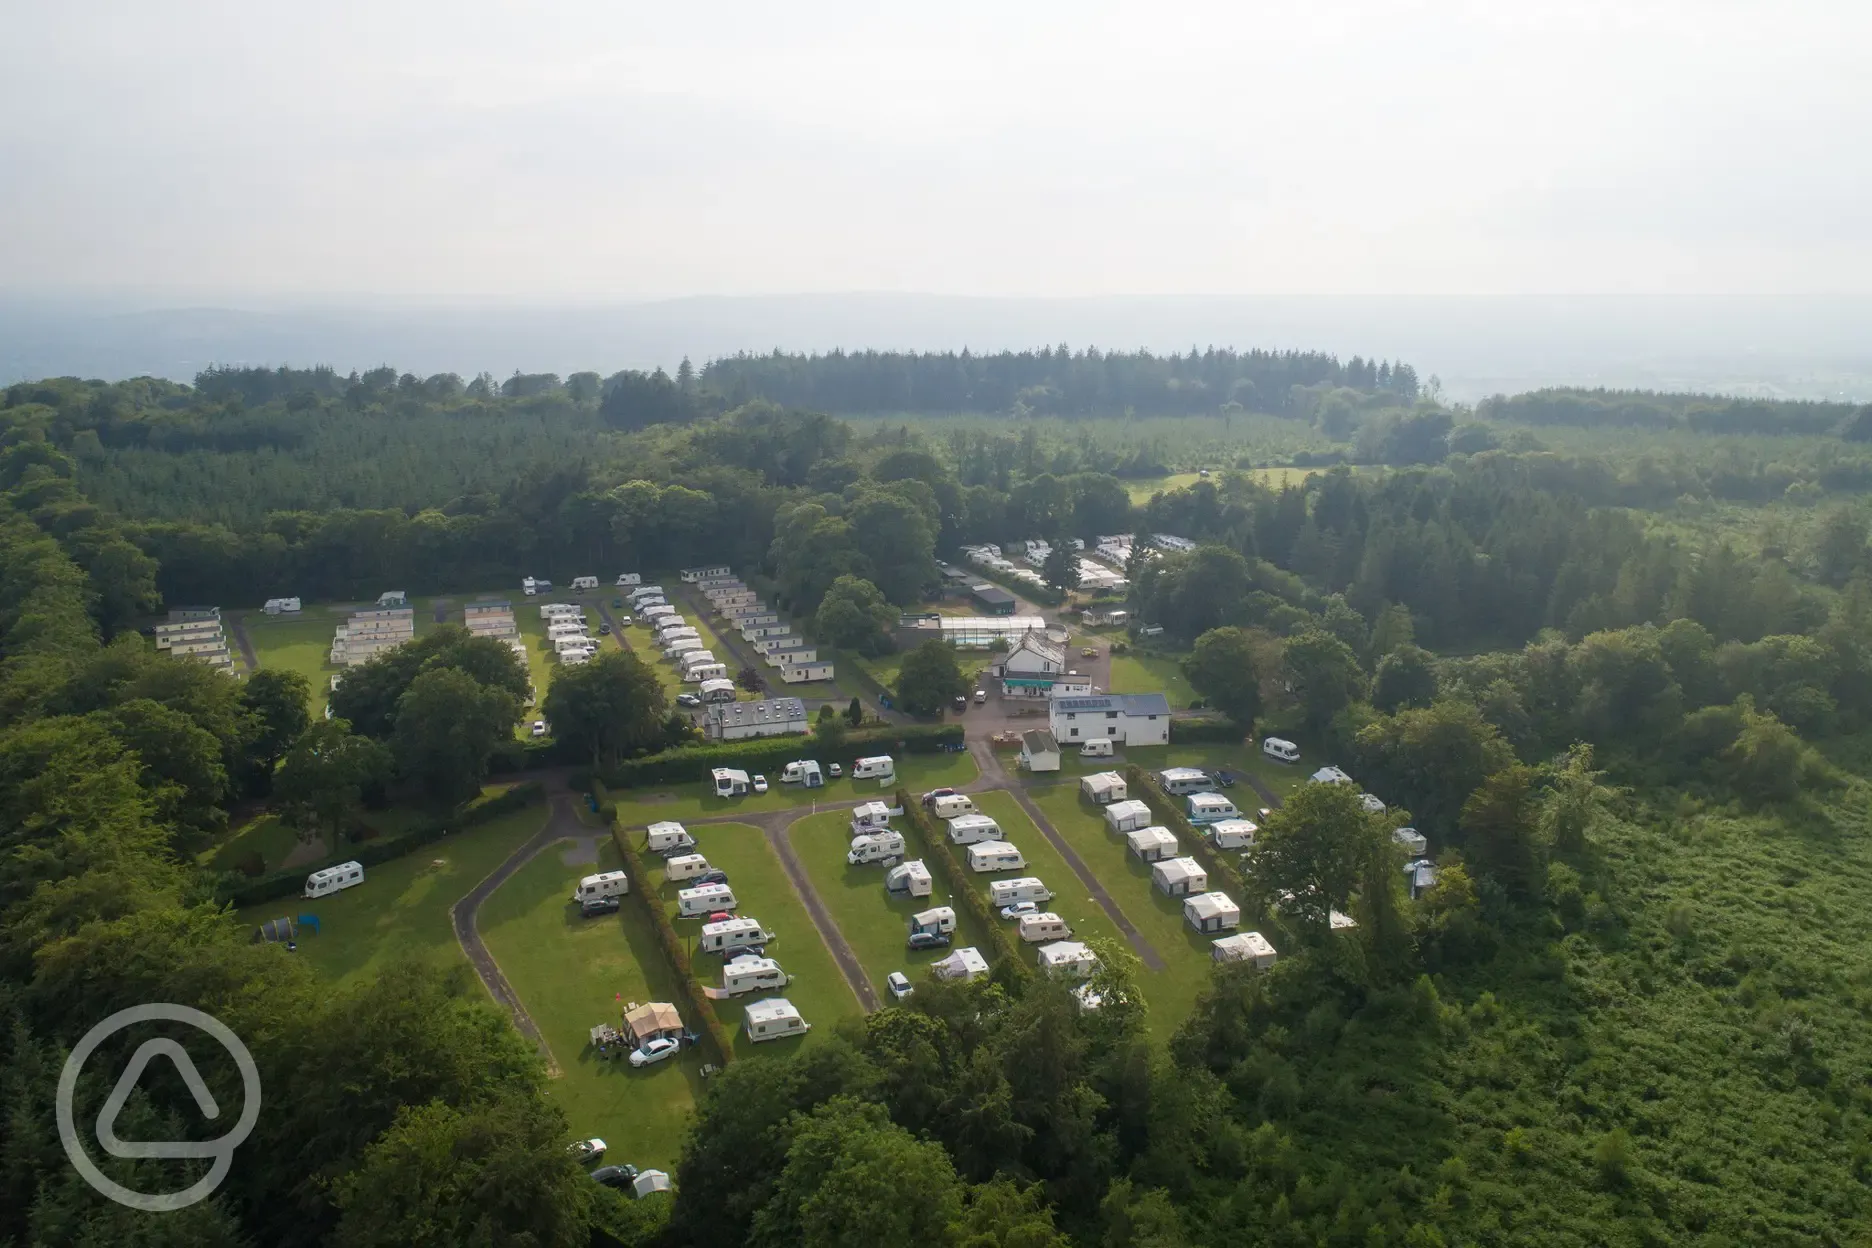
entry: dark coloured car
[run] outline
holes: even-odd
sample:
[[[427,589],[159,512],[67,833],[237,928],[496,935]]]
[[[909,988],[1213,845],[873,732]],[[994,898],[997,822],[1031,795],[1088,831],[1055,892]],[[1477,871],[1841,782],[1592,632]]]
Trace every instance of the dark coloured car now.
[[[688,880],[688,886],[692,887],[710,884],[719,884],[726,885],[729,881],[727,873],[719,869],[712,869]]]
[[[952,944],[952,937],[949,933],[933,932],[914,932],[909,935],[907,942],[908,950],[917,951],[947,947]]]
[[[620,901],[618,897],[587,898],[580,903],[582,917],[596,917],[617,912],[620,908]]]
[[[609,635],[611,631],[611,626],[607,623],[600,623],[598,631],[600,635]]]
[[[1225,769],[1217,769],[1212,774],[1212,778],[1220,787],[1225,788],[1233,787],[1237,782],[1238,778],[1235,774]]]
[[[598,1182],[609,1187],[618,1188],[629,1188],[637,1179],[639,1172],[635,1166],[627,1165],[614,1165],[597,1168],[591,1172],[591,1177]]]
[[[958,713],[966,712],[969,704],[966,696],[959,695],[954,698],[953,703],[954,710]]]
[[[676,705],[689,708],[700,707],[702,703],[700,697],[696,694],[684,692],[677,695],[676,700]]]

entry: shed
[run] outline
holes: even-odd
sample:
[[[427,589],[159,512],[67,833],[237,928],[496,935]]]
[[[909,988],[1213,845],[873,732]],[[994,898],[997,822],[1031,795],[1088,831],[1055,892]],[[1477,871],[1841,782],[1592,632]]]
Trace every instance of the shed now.
[[[1206,870],[1197,859],[1190,857],[1172,857],[1155,863],[1152,869],[1153,885],[1170,897],[1188,896],[1207,891],[1208,883]]]
[[[684,1028],[676,1007],[669,1003],[635,1004],[623,1013],[623,1028],[633,1044],[639,1046],[657,1038],[681,1038]]]
[[[1120,773],[1107,771],[1086,776],[1081,779],[1081,793],[1097,804],[1104,805],[1128,799],[1128,787],[1124,777]]]
[[[1082,978],[1090,975],[1097,964],[1096,957],[1085,943],[1074,941],[1057,941],[1039,947],[1037,954],[1037,965],[1044,971],[1071,978]]]
[[[1212,941],[1212,960],[1217,963],[1236,962],[1248,962],[1258,968],[1264,968],[1273,964],[1278,955],[1271,943],[1258,932],[1241,932]]]
[[[1057,772],[1061,765],[1060,749],[1055,735],[1048,729],[1032,729],[1023,733],[1019,762],[1020,766],[1032,772]]]
[[[1008,616],[1014,614],[1017,604],[1017,598],[1007,591],[991,584],[981,583],[970,586],[970,595],[985,614],[991,615]]]
[[[1132,830],[1125,835],[1129,849],[1145,862],[1155,862],[1176,857],[1179,850],[1175,837],[1168,829],[1159,824]]]
[[[989,972],[988,963],[977,947],[970,946],[959,949],[930,965],[931,974],[940,979],[969,981],[986,976]]]
[[[1184,904],[1184,915],[1187,922],[1199,933],[1210,933],[1227,931],[1236,928],[1240,921],[1240,909],[1224,892],[1212,891],[1189,897]]]
[[[1151,823],[1152,813],[1148,805],[1142,801],[1133,799],[1113,803],[1105,808],[1104,816],[1109,827],[1114,833],[1124,833],[1147,826]]]

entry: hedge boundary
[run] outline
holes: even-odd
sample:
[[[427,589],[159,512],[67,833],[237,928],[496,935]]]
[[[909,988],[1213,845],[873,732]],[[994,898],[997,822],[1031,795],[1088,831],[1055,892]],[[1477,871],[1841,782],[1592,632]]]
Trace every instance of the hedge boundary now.
[[[725,1064],[734,1058],[732,1042],[711,1001],[702,991],[683,943],[666,911],[652,892],[652,878],[625,829],[612,821],[612,836],[622,855],[631,883],[625,895],[634,898],[649,918],[665,955],[676,974],[690,1009],[717,1052],[719,1062]]]
[[[390,861],[436,841],[452,831],[463,830],[527,807],[543,799],[543,784],[533,781],[516,785],[502,794],[465,808],[449,819],[439,820],[396,837],[366,842],[350,852],[339,852],[318,863],[272,873],[238,887],[218,889],[217,898],[238,908],[286,897],[301,891],[310,872],[353,860],[367,867]]]
[[[900,788],[895,796],[917,838],[922,842],[921,849],[925,861],[933,866],[960,905],[978,921],[987,933],[997,961],[1010,968],[1017,977],[1025,979],[1031,971],[1021,959],[1012,938],[991,910],[987,902],[969,883],[963,865],[957,860],[944,835],[938,832],[919,801]]]
[[[1236,864],[1227,860],[1158,786],[1156,777],[1135,764],[1129,764],[1125,772],[1128,790],[1145,801],[1160,824],[1175,833],[1187,854],[1202,863],[1212,882],[1221,880],[1232,899],[1241,904],[1246,899],[1247,881]]]
[[[703,779],[711,768],[731,766],[753,771],[770,769],[821,750],[815,738],[804,735],[788,735],[701,746],[683,747],[614,764],[593,778],[619,789]],[[838,750],[857,758],[875,746],[877,752],[912,754],[940,752],[949,746],[960,746],[964,738],[962,725],[944,724],[940,725],[891,725],[848,732]]]

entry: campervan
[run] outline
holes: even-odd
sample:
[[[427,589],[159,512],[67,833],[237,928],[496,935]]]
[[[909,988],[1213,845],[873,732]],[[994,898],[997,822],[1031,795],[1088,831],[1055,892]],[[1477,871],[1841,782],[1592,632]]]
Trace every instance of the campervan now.
[[[641,575],[633,573],[619,574],[614,585],[620,588],[641,585]]]
[[[1216,793],[1196,793],[1187,798],[1187,817],[1191,823],[1199,826],[1239,818],[1241,812],[1228,798]]]
[[[949,819],[977,813],[976,807],[971,797],[961,794],[951,794],[934,799],[931,805],[934,813],[938,818]]]
[[[948,819],[949,837],[952,843],[959,846],[997,840],[1001,837],[1001,830],[993,818],[984,814],[969,814]]]
[[[1208,833],[1212,838],[1217,849],[1230,850],[1244,850],[1252,847],[1258,832],[1257,824],[1245,819],[1235,818],[1221,820],[1209,825]]]
[[[587,876],[581,879],[572,896],[572,901],[577,902],[620,896],[628,893],[629,882],[625,871],[618,870]]]
[[[793,978],[784,972],[776,961],[765,957],[743,954],[727,960],[722,969],[721,995],[731,997],[745,995],[752,992],[784,988]]]
[[[1160,786],[1167,795],[1184,796],[1213,789],[1214,783],[1205,771],[1196,768],[1175,767],[1166,769],[1159,774]]]
[[[914,860],[894,866],[886,873],[885,884],[888,895],[897,896],[924,897],[930,896],[933,890],[933,877],[922,860]]]
[[[723,674],[702,680],[699,689],[699,697],[704,703],[723,702],[734,702],[737,696],[735,683],[725,677],[725,664]]]
[[[791,1003],[781,998],[771,998],[751,1003],[746,1009],[744,1027],[750,1042],[755,1043],[803,1034],[810,1030],[810,1026]]]
[[[523,593],[527,596],[535,596],[537,592],[537,583],[535,579],[531,577],[524,577],[522,583]]]
[[[853,838],[847,858],[848,865],[859,865],[869,863],[895,864],[901,860],[904,854],[905,842],[901,833],[886,829],[880,831],[862,834]]]
[[[1072,935],[1071,927],[1058,915],[1050,911],[1037,914],[1022,916],[1018,923],[1018,935],[1021,940],[1029,943],[1065,939]]]
[[[1289,763],[1298,762],[1301,756],[1298,746],[1291,741],[1274,737],[1268,737],[1263,740],[1261,749],[1264,756],[1274,761]]]
[[[859,759],[853,764],[852,775],[853,780],[866,779],[877,779],[886,783],[895,779],[894,762],[891,756],[874,756]]]
[[[703,952],[717,953],[728,956],[749,948],[763,946],[775,938],[775,934],[764,929],[757,919],[744,916],[708,923],[702,927],[698,940],[698,949]]]
[[[881,801],[871,801],[859,805],[852,810],[850,824],[854,835],[868,831],[873,831],[887,826],[891,815],[891,808]]]
[[[716,768],[711,770],[711,778],[716,796],[725,798],[746,795],[750,790],[750,780],[747,772],[739,769]]]
[[[647,849],[651,852],[667,857],[672,854],[686,852],[694,847],[696,842],[679,821],[659,821],[648,826],[647,833]]]
[[[1044,903],[1052,899],[1054,893],[1037,877],[1019,877],[1011,879],[991,881],[989,887],[991,904],[996,907],[1015,905],[1025,902]]]
[[[1113,756],[1113,741],[1109,738],[1095,738],[1086,740],[1081,744],[1080,751],[1081,756],[1087,758],[1108,758]]]
[[[735,897],[728,884],[706,884],[678,891],[678,916],[687,918],[702,917],[717,911],[733,911],[738,906]]]
[[[570,584],[573,591],[594,590],[598,587],[598,578],[594,576],[575,576]]]
[[[666,881],[673,882],[688,880],[707,873],[712,869],[705,856],[693,852],[671,856],[666,859]]]
[[[969,868],[978,873],[988,873],[1025,868],[1027,864],[1022,854],[1014,845],[1001,841],[991,841],[971,845],[968,852]]]
[[[362,883],[364,878],[364,868],[360,862],[352,861],[312,872],[308,877],[304,889],[303,896],[308,899],[323,896]]]
[[[911,934],[924,933],[933,933],[944,934],[953,933],[956,928],[956,914],[952,907],[942,906],[916,913],[911,916],[910,927]]]

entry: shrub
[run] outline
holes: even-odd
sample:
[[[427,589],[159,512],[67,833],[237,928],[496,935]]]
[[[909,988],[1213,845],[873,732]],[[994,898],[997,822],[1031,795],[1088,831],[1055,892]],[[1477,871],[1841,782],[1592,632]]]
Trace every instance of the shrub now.
[[[910,839],[920,841],[919,852],[934,874],[940,876],[960,907],[969,912],[987,932],[995,959],[1011,969],[1021,979],[1032,971],[1021,958],[1016,943],[982,896],[968,881],[965,867],[956,857],[947,841],[917,799],[901,788],[896,795],[912,833]]]
[[[732,1042],[710,999],[703,993],[683,944],[669,916],[652,891],[651,878],[627,831],[613,823],[612,834],[623,858],[631,883],[626,895],[648,915],[659,942],[683,990],[691,1017],[697,1019],[724,1064],[733,1059]]]

